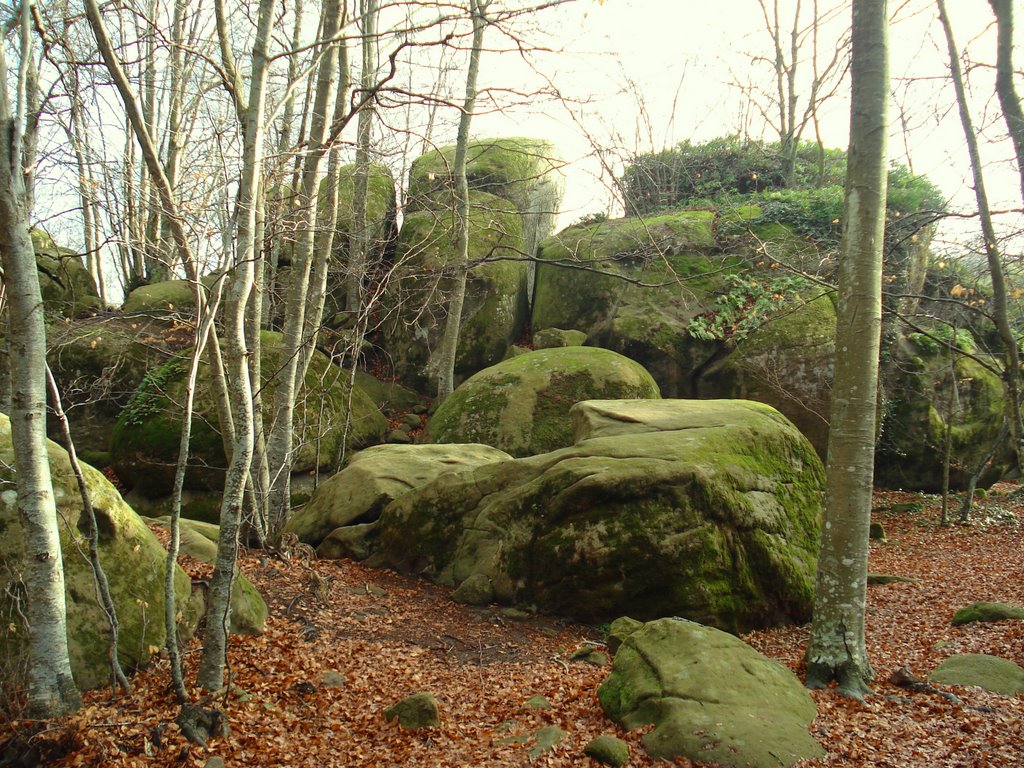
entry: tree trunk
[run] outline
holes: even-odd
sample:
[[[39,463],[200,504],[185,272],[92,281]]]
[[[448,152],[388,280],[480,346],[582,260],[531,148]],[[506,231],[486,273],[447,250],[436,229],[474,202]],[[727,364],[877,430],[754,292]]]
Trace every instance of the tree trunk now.
[[[466,159],[470,129],[477,93],[477,82],[488,3],[481,0],[470,0],[473,28],[472,45],[467,73],[465,97],[457,133],[456,149],[453,164],[455,195],[454,235],[455,251],[453,262],[453,283],[452,294],[449,299],[445,329],[436,364],[437,378],[437,401],[442,402],[454,389],[454,375],[468,273],[469,197],[466,169]]]
[[[1014,147],[1020,178],[1021,198],[1024,202],[1024,114],[1014,84],[1014,72],[1012,59],[1013,45],[1013,0],[989,0],[997,21],[997,41],[996,90],[1008,131]]]
[[[1020,407],[1019,376],[1020,358],[1017,340],[1009,319],[1007,279],[1004,271],[1000,249],[991,214],[977,139],[968,105],[960,60],[944,0],[937,0],[940,21],[946,38],[951,74],[968,151],[992,289],[992,317],[1003,349],[1004,359],[1003,382],[1006,396],[1005,405],[1018,471],[1024,464],[1024,426],[1021,419]]]
[[[290,513],[290,482],[293,440],[292,426],[296,395],[306,370],[300,365],[304,343],[305,315],[312,263],[316,257],[315,244],[317,231],[320,172],[328,147],[325,141],[328,135],[330,119],[333,115],[338,69],[338,36],[341,16],[339,0],[326,0],[323,11],[324,17],[322,27],[326,47],[320,59],[307,151],[304,161],[302,179],[296,202],[299,229],[291,271],[291,282],[286,303],[280,366],[274,377],[277,383],[274,400],[274,415],[267,446],[271,488],[268,510],[268,523],[271,542],[275,541]],[[321,259],[329,260],[330,252],[319,255]],[[317,325],[320,318],[311,318]]]
[[[350,244],[346,310],[356,317],[360,311],[363,298],[364,283],[368,260],[368,240],[366,228],[366,205],[368,190],[370,144],[372,137],[374,112],[371,101],[360,109],[357,122],[357,140],[351,221],[349,229]],[[377,0],[363,0],[362,47],[362,62],[360,80],[361,95],[364,99],[374,86],[377,67],[377,52],[376,29]]]
[[[245,336],[246,307],[253,284],[257,204],[256,198],[260,187],[265,110],[266,84],[269,66],[267,52],[276,0],[260,0],[256,36],[253,44],[249,96],[245,114],[242,175],[239,187],[235,262],[228,286],[224,313],[225,365],[230,391],[235,433],[221,507],[218,551],[209,591],[209,608],[197,683],[206,690],[217,691],[223,689],[227,646],[227,631],[231,589],[236,571],[239,527],[254,443],[252,393]]]
[[[872,673],[867,657],[864,632],[868,544],[876,426],[876,407],[881,323],[881,276],[884,235],[887,170],[888,56],[886,0],[854,0],[852,6],[852,85],[850,142],[840,257],[835,366],[826,475],[826,509],[819,554],[812,632],[807,653],[807,686],[823,687],[835,679],[843,693],[859,698],[867,692]]]
[[[16,475],[17,503],[24,536],[24,580],[28,597],[29,648],[28,711],[31,717],[52,718],[74,710],[81,704],[69,661],[63,564],[46,443],[45,336],[44,313],[34,252],[29,231],[29,214],[22,163],[22,141],[26,104],[24,96],[26,61],[32,57],[32,30],[28,3],[21,4],[21,68],[19,72],[17,114],[12,114],[7,86],[8,76],[4,53],[0,47],[0,250],[6,299],[8,303],[11,394],[10,420]]]

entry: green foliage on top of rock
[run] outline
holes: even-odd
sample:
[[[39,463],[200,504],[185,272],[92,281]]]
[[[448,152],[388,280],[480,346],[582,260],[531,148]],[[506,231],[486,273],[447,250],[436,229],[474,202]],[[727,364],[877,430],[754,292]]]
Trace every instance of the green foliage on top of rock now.
[[[617,353],[594,347],[556,347],[520,355],[483,370],[461,384],[439,407],[428,424],[431,440],[441,443],[481,443],[493,446],[516,456],[533,455],[572,445],[570,410],[580,400],[661,397],[657,384],[642,366]]]
[[[136,492],[151,498],[169,493],[172,485],[181,434],[187,359],[173,358],[159,368],[151,370],[122,412],[114,429],[111,446],[113,466],[121,479]],[[336,466],[344,437],[346,416],[349,409],[348,374],[317,350],[313,355],[303,386],[298,394],[293,424],[295,431],[292,471],[303,471]],[[204,364],[197,383],[186,487],[199,490],[220,490],[227,465],[208,365]],[[346,446],[353,450],[382,441],[387,427],[387,421],[370,399],[356,386],[351,399],[351,416]],[[262,401],[269,420],[274,394],[269,378],[279,365],[281,335],[266,330],[261,335],[263,386]]]
[[[735,137],[724,137],[702,143],[682,142],[675,147],[636,157],[625,171],[622,180],[627,210],[636,215],[644,215],[667,209],[718,205],[730,199],[745,206],[755,202],[763,206],[754,222],[769,220],[791,224],[798,230],[823,239],[838,239],[839,231],[836,224],[842,213],[846,160],[845,150],[821,149],[813,142],[802,142],[797,149],[793,181],[789,183],[782,172],[785,164],[780,143],[746,140]],[[927,178],[914,176],[905,166],[893,163],[889,175],[888,209],[893,217],[923,210],[944,210],[945,197]]]
[[[100,560],[106,572],[119,623],[118,655],[123,666],[129,670],[146,662],[164,644],[164,580],[166,553],[156,538],[105,477],[89,465],[82,465],[98,524]],[[68,633],[72,671],[79,688],[92,689],[109,682],[109,636],[106,616],[96,599],[94,577],[88,560],[79,552],[88,548],[85,538],[90,527],[84,516],[80,492],[65,450],[49,441],[47,447],[55,500],[62,517],[59,527],[66,588]],[[11,660],[25,648],[24,603],[24,585],[19,582],[17,565],[25,556],[18,508],[9,418],[0,413],[0,564],[0,607],[4,628],[0,633],[0,654]],[[194,630],[197,616],[189,614],[190,580],[183,570],[175,568],[175,588],[182,635],[187,636]]]
[[[652,621],[630,634],[616,653],[612,671],[597,693],[607,716],[629,730],[653,723],[656,728],[642,739],[650,755],[668,760],[681,757],[738,768],[777,768],[824,755],[824,751],[806,730],[816,714],[815,704],[794,674],[782,665],[766,657],[732,635],[688,621],[675,618]]]

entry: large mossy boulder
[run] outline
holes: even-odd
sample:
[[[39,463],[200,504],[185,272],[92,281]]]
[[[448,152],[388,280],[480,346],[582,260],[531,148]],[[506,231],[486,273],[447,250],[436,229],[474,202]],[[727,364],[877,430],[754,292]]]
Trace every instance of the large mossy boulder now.
[[[940,492],[943,485],[944,445],[947,423],[950,428],[953,460],[950,466],[950,486],[955,489],[966,487],[971,474],[989,452],[1001,428],[1004,412],[1004,393],[999,377],[974,359],[959,355],[951,360],[948,352],[933,340],[920,334],[913,334],[897,342],[884,369],[885,414],[876,452],[875,482],[882,487]],[[983,484],[991,483],[1003,476],[1012,465],[1012,458],[1004,451],[998,454],[982,480]]]
[[[836,314],[830,295],[815,298],[769,320],[738,341],[728,354],[706,366],[697,379],[698,397],[750,399],[772,405],[792,421],[811,442],[822,458],[827,451],[831,385],[834,365]]]
[[[100,558],[108,579],[119,622],[118,655],[123,666],[129,670],[143,664],[164,644],[164,580],[166,553],[151,531],[123,500],[111,483],[92,467],[82,465],[97,518]],[[89,562],[81,553],[88,549],[81,496],[65,451],[51,441],[47,447],[55,499],[60,516],[59,524],[66,590],[68,633],[72,670],[79,688],[88,689],[101,686],[109,681],[107,618],[96,600],[94,578]],[[24,602],[24,586],[15,575],[25,555],[21,522],[18,513],[9,417],[0,413],[0,561],[6,565],[0,571],[0,607],[5,628],[0,634],[0,652],[8,660],[25,651]],[[175,574],[175,590],[183,637],[194,630],[197,616],[189,614],[190,580],[179,568]]]
[[[50,324],[47,330],[47,361],[56,381],[79,455],[96,466],[108,465],[110,441],[117,419],[148,372],[166,363],[175,348],[181,348],[190,344],[191,334],[186,328],[174,329],[165,322],[146,318],[132,319],[105,317]],[[48,431],[51,438],[62,442],[60,423],[51,414],[48,418]]]
[[[346,310],[347,279],[355,193],[356,165],[350,164],[339,168],[338,185],[337,216],[332,234],[331,259],[328,264],[324,317],[328,325],[338,325],[339,314]],[[367,173],[367,192],[365,212],[365,229],[370,263],[377,263],[388,257],[394,246],[397,233],[396,218],[396,187],[390,170],[382,164],[370,164]],[[283,214],[274,231],[278,262],[271,299],[274,309],[274,322],[283,323],[287,293],[292,281],[292,267],[299,228],[294,218],[293,193],[287,187],[280,192]],[[326,244],[327,183],[321,182],[318,201],[318,226],[314,238],[314,254],[317,259],[325,252]]]
[[[685,340],[687,323],[702,313],[710,293],[722,284],[722,258],[705,255],[716,248],[712,211],[683,211],[644,219],[624,219],[573,226],[544,241],[539,248],[536,288],[534,294],[531,323],[534,333],[550,328],[576,328],[587,333],[588,343],[612,349],[641,362],[653,373],[667,396],[691,396],[688,380],[693,371],[713,356],[717,345]]]
[[[467,147],[467,182],[470,190],[488,193],[509,201],[521,215],[526,256],[532,257],[541,241],[552,232],[562,196],[561,162],[550,142],[537,138],[507,137],[495,139],[472,140]],[[409,197],[411,211],[452,209],[454,183],[452,172],[455,150],[454,145],[429,152],[414,161],[410,174]]]
[[[172,487],[181,433],[187,360],[176,358],[149,372],[120,415],[111,442],[111,460],[118,477],[135,492],[151,498],[167,495]],[[382,441],[388,423],[374,404],[357,386],[351,394],[351,414],[349,410],[348,373],[331,363],[325,355],[317,351],[313,354],[303,385],[298,394],[293,422],[294,438],[293,473],[337,466],[342,444],[352,451]],[[185,480],[186,488],[197,490],[221,490],[227,465],[219,427],[209,366],[204,365],[196,389],[188,469]],[[268,378],[280,365],[281,335],[264,331],[261,336],[263,385],[262,396],[265,420],[271,418],[275,388]]]
[[[257,635],[263,632],[268,614],[266,602],[252,583],[243,573],[237,573],[232,583],[229,622],[229,631],[234,634],[247,635]],[[179,522],[179,552],[186,555],[213,566],[217,557],[219,534],[219,526],[182,518]],[[170,529],[170,517],[165,517],[157,520],[163,527]]]
[[[736,768],[776,768],[823,756],[825,752],[806,730],[816,714],[816,707],[797,677],[784,666],[760,654],[738,638],[718,630],[678,618],[667,618],[649,622],[628,636],[615,655],[612,672],[599,689],[599,699],[608,716],[627,730],[653,724],[655,728],[642,739],[650,755],[670,761],[680,757]]]
[[[937,666],[929,676],[929,680],[940,684],[962,686],[975,686],[1010,697],[1024,692],[1024,668],[1007,659],[986,654],[963,654],[950,657]]]
[[[575,445],[552,452],[445,475],[394,500],[381,514],[369,563],[423,575],[455,587],[479,573],[491,581],[495,600],[589,621],[607,621],[627,612],[643,619],[675,614],[734,632],[810,618],[822,499],[823,466],[809,442],[776,410],[750,401],[589,401],[576,406],[579,424],[605,423],[607,431],[582,426]]]
[[[461,384],[438,408],[428,425],[431,440],[441,443],[482,443],[493,446],[518,457],[542,453],[571,445],[573,441],[569,410],[579,401],[597,399],[659,398],[660,394],[654,379],[642,366],[617,353],[594,347],[562,347],[535,351],[512,358],[479,372]]]
[[[481,191],[472,193],[469,221],[469,257],[472,267],[468,272],[455,367],[458,376],[464,377],[503,359],[508,349],[522,333],[528,321],[527,267],[521,256],[525,248],[520,215],[508,201]],[[454,287],[451,270],[455,255],[453,211],[419,211],[406,216],[399,237],[396,258],[401,266],[389,284],[389,300],[396,309],[386,331],[386,345],[399,378],[416,388],[426,390],[432,377],[427,367],[442,342],[447,316],[447,305]]]
[[[30,234],[34,251],[43,303],[48,314],[52,316],[74,317],[90,310],[102,310],[102,304],[93,278],[77,253],[57,245],[47,233],[39,229],[33,229]]]
[[[466,445],[381,445],[368,448],[354,455],[345,468],[318,486],[309,502],[289,519],[284,531],[296,534],[301,541],[316,547],[334,530],[340,527],[376,522],[383,508],[395,499],[445,473],[463,471],[497,461],[511,459],[507,453],[485,445],[470,444]]]

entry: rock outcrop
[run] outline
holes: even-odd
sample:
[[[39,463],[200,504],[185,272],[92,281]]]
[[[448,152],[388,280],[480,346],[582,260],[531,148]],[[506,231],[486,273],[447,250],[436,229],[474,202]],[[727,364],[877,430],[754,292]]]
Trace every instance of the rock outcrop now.
[[[164,579],[166,552],[139,516],[134,513],[107,479],[91,466],[82,465],[97,518],[100,558],[108,579],[119,622],[118,655],[123,666],[129,670],[144,663],[164,644]],[[68,634],[72,669],[77,684],[84,690],[101,686],[109,681],[107,617],[96,600],[93,572],[78,548],[87,549],[85,539],[88,523],[84,517],[81,496],[65,451],[51,441],[48,449],[55,499],[62,518],[59,525],[66,587]],[[10,565],[0,571],[0,609],[9,630],[0,634],[0,650],[8,659],[23,651],[25,627],[19,619],[21,607],[11,603],[25,588],[11,576],[17,572],[17,563],[25,556],[14,481],[10,426],[7,416],[0,415],[0,560]],[[175,589],[182,636],[186,637],[194,630],[198,617],[190,600],[190,578],[179,567],[175,575]]]
[[[368,563],[425,575],[453,587],[480,573],[491,582],[494,600],[591,621],[605,621],[627,612],[644,619],[677,614],[734,632],[810,618],[824,472],[812,447],[786,419],[769,407],[748,401],[585,401],[574,408],[578,442],[570,447],[518,460],[491,463],[471,471],[447,474],[393,501],[382,511]]]

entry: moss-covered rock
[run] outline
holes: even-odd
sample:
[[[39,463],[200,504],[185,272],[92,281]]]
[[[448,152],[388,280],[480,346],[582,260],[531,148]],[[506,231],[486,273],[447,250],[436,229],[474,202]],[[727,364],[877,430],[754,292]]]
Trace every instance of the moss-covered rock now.
[[[406,697],[385,710],[385,718],[389,721],[397,720],[402,728],[415,730],[437,726],[439,722],[439,713],[436,698],[428,692],[419,692]]]
[[[126,313],[170,314],[175,312],[189,314],[195,308],[195,299],[192,285],[187,280],[168,280],[137,287],[128,294],[121,310]]]
[[[507,200],[482,192],[472,192],[469,225],[469,260],[473,266],[468,275],[456,364],[460,378],[500,361],[525,328],[528,319],[527,266],[521,257],[525,247],[520,216]],[[406,216],[399,238],[396,255],[402,269],[389,282],[389,299],[397,311],[386,330],[387,348],[400,379],[425,392],[432,375],[427,369],[431,354],[441,345],[447,314],[447,304],[453,285],[449,270],[455,254],[452,211],[422,211]]]
[[[620,768],[628,763],[630,753],[628,744],[622,740],[610,735],[601,735],[588,742],[584,749],[584,754],[592,758],[602,765],[612,766],[612,768]]]
[[[550,142],[536,138],[506,137],[471,141],[467,149],[467,181],[470,190],[489,193],[511,202],[521,216],[526,254],[532,257],[541,241],[552,232],[562,196],[561,176],[558,171],[562,164]],[[441,210],[453,208],[453,189],[452,166],[455,154],[455,145],[428,152],[414,162],[410,173],[409,196],[411,210]]]
[[[542,349],[583,345],[586,339],[586,333],[576,330],[566,330],[555,328],[549,328],[539,331],[533,335],[533,343],[534,349]]]
[[[167,494],[171,490],[178,453],[184,397],[186,360],[175,358],[159,368],[151,370],[124,409],[114,429],[111,445],[112,462],[119,478],[136,492],[152,498]],[[348,401],[348,375],[317,350],[313,355],[303,386],[299,392],[293,422],[296,446],[291,470],[299,472],[336,466],[344,436]],[[222,488],[227,462],[219,429],[210,373],[204,364],[196,390],[186,487],[197,490],[218,490]],[[352,392],[350,425],[346,443],[348,449],[357,449],[382,441],[387,428],[386,419],[358,387]],[[266,331],[261,336],[263,384],[262,400],[266,419],[271,418],[274,389],[268,378],[279,366],[281,335]]]
[[[43,302],[48,316],[74,317],[89,311],[103,309],[93,277],[81,261],[79,254],[55,244],[49,234],[37,228],[30,231]]]
[[[237,573],[232,584],[229,624],[229,631],[234,634],[257,635],[263,632],[268,612],[267,606],[263,598],[249,579],[242,573]],[[179,530],[180,553],[212,565],[216,562],[219,536],[219,527],[212,524],[181,518]],[[169,528],[170,518],[162,518],[158,522]]]
[[[713,211],[681,211],[643,219],[624,219],[574,226],[542,242],[540,249],[531,320],[534,334],[549,328],[576,328],[586,333],[589,344],[617,351],[643,364],[652,374],[666,397],[689,397],[694,395],[693,374],[710,361],[721,345],[689,337],[686,329],[692,320],[705,312],[714,291],[723,286],[723,268],[734,261],[717,253]]]
[[[374,522],[387,504],[404,494],[431,481],[443,473],[465,471],[488,463],[510,459],[507,453],[485,445],[472,444],[468,445],[383,445],[370,447],[354,455],[345,468],[318,486],[308,504],[294,513],[285,526],[285,531],[296,534],[301,541],[316,547],[336,528]]]
[[[163,586],[166,553],[150,530],[122,499],[119,493],[95,468],[82,465],[99,527],[100,560],[106,572],[119,621],[118,655],[123,666],[130,670],[144,663],[165,643]],[[95,597],[94,577],[89,563],[78,551],[87,547],[81,495],[65,451],[52,442],[47,446],[56,504],[62,518],[59,525],[66,587],[68,633],[72,670],[80,689],[100,687],[109,681],[107,620]],[[26,631],[17,606],[12,602],[25,588],[17,581],[18,564],[25,556],[13,471],[14,462],[8,416],[0,414],[0,561],[8,565],[0,571],[0,608],[7,630],[0,633],[0,652],[8,659],[23,651]],[[182,634],[185,638],[194,630],[197,616],[189,614],[190,580],[183,570],[176,569],[175,588]]]
[[[786,419],[769,407],[749,402],[662,401],[621,401],[621,433],[589,437],[574,446],[527,458],[489,464],[468,472],[447,474],[394,500],[380,515],[371,563],[423,575],[457,587],[475,573],[490,578],[496,602],[533,606],[542,611],[600,622],[628,613],[641,619],[676,614],[733,631],[809,618],[822,499],[822,466],[812,447]],[[639,423],[633,407],[656,405],[664,410],[664,427]],[[615,405],[604,402],[597,405],[606,414],[614,413]]]
[[[1024,607],[1009,605],[1004,603],[983,601],[973,603],[956,611],[951,622],[954,627],[975,622],[991,622],[1010,619],[1019,620],[1024,619]]]
[[[652,377],[638,364],[609,350],[587,347],[566,347],[539,350],[515,357],[478,373],[460,385],[439,407],[428,424],[431,440],[443,443],[478,442],[497,447],[515,456],[534,455],[573,444],[569,410],[577,402],[590,399],[657,398],[661,396]]]
[[[79,454],[98,458],[109,451],[111,437],[117,419],[148,371],[158,367],[169,359],[168,339],[174,335],[168,323],[152,319],[130,319],[106,317],[51,324],[47,329],[47,361],[54,376]],[[50,438],[62,442],[60,423],[50,415],[47,424]],[[182,340],[188,338],[187,332],[180,332]]]
[[[725,356],[702,371],[697,382],[697,395],[703,397],[750,399],[772,405],[790,419],[811,442],[822,458],[827,453],[830,395],[833,370],[836,317],[834,306],[829,296],[819,296],[769,320],[740,341]]]
[[[884,370],[885,414],[876,452],[875,482],[882,487],[940,492],[943,484],[943,450],[947,420],[951,422],[952,456],[950,483],[955,490],[966,487],[970,475],[989,451],[1001,428],[1004,408],[1003,390],[999,377],[975,360],[961,356],[951,361],[947,352],[925,339],[903,338],[897,343]],[[998,455],[982,479],[982,483],[991,483],[1003,476],[1012,463],[1005,451]],[[956,393],[953,389],[953,369],[956,373]]]
[[[985,654],[964,654],[946,658],[929,676],[929,680],[941,684],[961,686],[976,686],[992,692],[1013,696],[1024,692],[1024,668],[1007,659]]]
[[[356,166],[351,164],[339,168],[337,216],[333,237],[327,282],[324,315],[329,324],[333,324],[332,317],[346,309],[346,287],[345,282],[350,249]],[[370,164],[368,174],[365,224],[371,264],[386,258],[393,248],[397,233],[395,183],[389,169],[381,164]],[[283,211],[282,226],[274,235],[279,240],[278,265],[272,299],[275,306],[275,321],[283,321],[284,301],[291,279],[291,266],[294,256],[297,228],[295,222],[289,218],[291,191],[285,190],[282,196]],[[326,180],[320,184],[318,204],[318,221],[323,222],[326,218]],[[314,237],[314,254],[324,254],[324,227],[319,227]]]
[[[729,634],[679,618],[654,620],[630,635],[616,653],[612,672],[599,689],[599,699],[608,716],[628,730],[651,724],[656,728],[642,739],[650,755],[669,760],[680,757],[739,768],[777,768],[824,755],[824,751],[806,729],[817,713],[812,699],[792,672]]]

